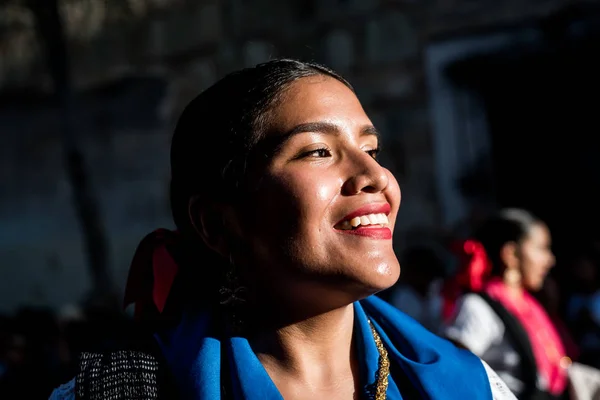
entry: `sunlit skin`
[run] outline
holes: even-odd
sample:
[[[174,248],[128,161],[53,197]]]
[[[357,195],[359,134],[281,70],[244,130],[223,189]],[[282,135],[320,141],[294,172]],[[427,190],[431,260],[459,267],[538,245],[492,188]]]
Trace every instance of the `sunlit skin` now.
[[[376,131],[354,93],[343,84],[332,78],[318,76],[299,79],[289,87],[281,100],[270,113],[267,140],[276,143],[251,183],[253,189],[244,206],[231,212],[228,217],[229,225],[235,227],[234,234],[243,246],[243,254],[237,254],[238,261],[249,273],[259,312],[260,327],[251,339],[251,344],[265,368],[285,398],[312,398],[353,399],[358,384],[356,359],[352,339],[354,317],[352,303],[393,285],[399,277],[400,267],[392,246],[391,236],[400,203],[400,188],[391,173],[375,160],[379,145]],[[371,206],[375,210],[387,210],[389,223],[363,227],[359,234],[340,229],[340,221],[362,206]]]

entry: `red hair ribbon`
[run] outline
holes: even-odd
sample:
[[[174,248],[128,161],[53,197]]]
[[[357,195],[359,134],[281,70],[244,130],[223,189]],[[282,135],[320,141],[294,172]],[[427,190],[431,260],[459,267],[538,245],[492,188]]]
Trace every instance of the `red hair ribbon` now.
[[[461,266],[457,275],[452,279],[446,282],[442,290],[442,294],[444,298],[443,314],[443,318],[447,321],[453,317],[456,302],[461,295],[466,292],[471,291],[479,292],[483,289],[491,271],[492,266],[483,246],[480,242],[471,239],[464,242],[458,246],[454,245],[455,250],[459,256]]]
[[[180,236],[178,232],[165,229],[158,229],[145,237],[139,244],[132,261],[125,291],[124,302],[125,308],[134,302],[135,306],[134,316],[138,318],[143,314],[151,311],[162,313],[165,307],[167,299],[179,270],[178,266],[166,247],[179,241]]]
[[[467,240],[463,245],[464,254],[470,259],[464,270],[460,272],[457,278],[462,287],[468,290],[477,292],[482,290],[491,270],[491,263],[487,255],[483,246],[480,242],[473,240]]]

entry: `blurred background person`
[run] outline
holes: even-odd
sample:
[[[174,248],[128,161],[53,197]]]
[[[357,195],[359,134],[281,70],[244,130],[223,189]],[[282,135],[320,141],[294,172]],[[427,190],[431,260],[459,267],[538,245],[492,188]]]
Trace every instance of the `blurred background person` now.
[[[543,222],[524,210],[508,209],[500,212],[484,224],[475,236],[485,251],[475,253],[475,262],[490,262],[489,274],[485,279],[480,292],[465,294],[458,302],[452,319],[444,330],[446,337],[469,349],[486,361],[507,383],[519,399],[562,398],[567,391],[567,360],[565,348],[559,335],[550,318],[541,305],[528,291],[538,292],[543,286],[545,277],[554,265],[555,259],[550,247],[551,239],[549,230]],[[487,254],[486,260],[480,260]]]

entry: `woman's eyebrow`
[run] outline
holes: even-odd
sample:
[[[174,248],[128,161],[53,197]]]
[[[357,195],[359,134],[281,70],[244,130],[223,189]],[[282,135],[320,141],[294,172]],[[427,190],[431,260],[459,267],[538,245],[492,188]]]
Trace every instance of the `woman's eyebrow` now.
[[[313,122],[303,123],[296,126],[280,136],[284,142],[290,138],[300,133],[312,132],[338,135],[340,134],[340,130],[338,126],[332,123],[324,121]],[[374,135],[379,139],[380,135],[376,128],[372,125],[365,125],[361,127],[360,132],[361,136],[370,135]]]

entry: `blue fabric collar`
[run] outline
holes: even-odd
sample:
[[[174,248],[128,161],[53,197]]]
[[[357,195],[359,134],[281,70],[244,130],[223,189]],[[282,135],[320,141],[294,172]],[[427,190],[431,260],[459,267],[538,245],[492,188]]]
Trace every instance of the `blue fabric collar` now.
[[[355,314],[355,331],[358,354],[361,361],[360,373],[364,388],[372,387],[376,381],[379,355],[368,323],[370,319],[385,345],[393,367],[386,396],[390,400],[403,399],[396,383],[399,378],[396,374],[405,374],[423,399],[452,399],[493,400],[487,375],[481,361],[471,353],[457,348],[447,341],[431,333],[416,322],[379,298],[373,296],[354,304]],[[221,399],[221,358],[227,356],[234,400],[259,400],[283,398],[245,338],[237,337],[221,339],[211,334],[212,319],[209,314],[188,313],[184,315],[180,324],[169,332],[156,337],[183,398],[188,399]]]

